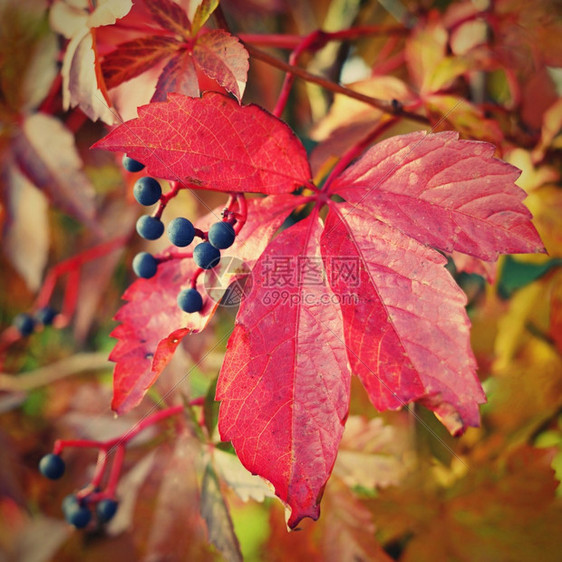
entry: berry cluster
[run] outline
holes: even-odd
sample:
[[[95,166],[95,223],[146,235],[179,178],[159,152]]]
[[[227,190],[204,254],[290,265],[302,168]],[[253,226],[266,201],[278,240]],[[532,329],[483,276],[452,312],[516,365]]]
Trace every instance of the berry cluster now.
[[[92,518],[92,512],[89,497],[81,498],[74,494],[70,494],[63,499],[62,506],[62,510],[66,520],[70,524],[79,529],[85,528],[90,522]],[[105,498],[98,501],[95,505],[95,513],[99,523],[106,523],[110,521],[116,513],[118,506],[118,502],[110,498]]]
[[[92,510],[94,509],[99,523],[106,523],[110,521],[117,511],[118,503],[116,500],[100,492],[96,489],[93,491],[86,489],[75,494],[66,495],[62,503],[62,510],[67,522],[76,528],[81,529],[87,526],[90,522],[92,518]],[[65,471],[65,463],[59,454],[51,453],[42,457],[39,463],[39,470],[42,475],[49,479],[56,480],[62,477]]]
[[[181,404],[164,409],[142,419],[136,425],[121,436],[105,441],[96,441],[84,439],[66,440],[57,440],[54,445],[53,452],[42,457],[38,466],[40,473],[51,480],[58,480],[64,475],[65,467],[61,454],[65,448],[72,447],[94,449],[98,451],[98,458],[92,478],[86,487],[65,497],[62,503],[62,510],[66,520],[76,528],[81,529],[88,526],[94,513],[98,524],[103,524],[111,520],[117,511],[118,503],[115,498],[118,484],[128,444],[141,432],[158,423],[184,412],[185,405]],[[187,406],[203,405],[203,399],[199,398],[189,402]],[[111,455],[113,459],[109,467],[109,459]],[[102,481],[105,486],[102,490]]]
[[[176,217],[168,224],[167,233],[169,241],[179,249],[190,245],[197,236],[203,241],[193,247],[192,258],[200,270],[209,270],[218,265],[221,258],[221,251],[230,247],[235,242],[236,232],[233,225],[236,221],[231,213],[225,212],[224,219],[211,225],[208,232],[204,232],[194,226],[191,221],[183,217]],[[138,179],[135,184],[133,193],[137,202],[144,206],[149,206],[159,203],[157,210],[151,215],[144,215],[139,218],[136,224],[137,233],[146,240],[157,240],[163,235],[165,229],[160,217],[168,200],[174,195],[179,187],[174,183],[174,191],[167,195],[163,195],[161,187],[156,179],[146,176]],[[181,291],[177,298],[178,306],[187,313],[199,312],[203,306],[203,298],[196,288],[197,273],[191,281],[191,288]],[[148,252],[141,252],[134,257],[132,267],[137,276],[146,279],[153,277],[157,273],[159,260]],[[130,173],[145,169],[143,164],[125,156],[123,160],[123,165]]]
[[[13,320],[13,324],[21,335],[25,337],[30,335],[40,326],[47,326],[52,324],[58,313],[53,308],[46,306],[36,311],[33,315],[26,313],[19,313]]]

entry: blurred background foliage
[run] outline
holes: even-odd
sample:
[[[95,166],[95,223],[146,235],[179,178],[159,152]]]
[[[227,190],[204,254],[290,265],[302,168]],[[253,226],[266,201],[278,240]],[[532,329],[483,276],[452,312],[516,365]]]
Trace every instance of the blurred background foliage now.
[[[350,561],[354,560],[447,561],[559,561],[562,548],[562,188],[560,181],[562,153],[562,24],[560,2],[411,0],[311,0],[303,3],[286,0],[221,1],[233,32],[306,34],[318,29],[335,30],[357,25],[403,25],[402,33],[370,35],[351,42],[335,43],[301,60],[302,66],[372,96],[408,104],[428,118],[434,130],[457,129],[463,137],[495,142],[498,155],[522,169],[520,180],[547,254],[503,257],[495,265],[453,255],[450,269],[468,297],[474,350],[488,401],[482,409],[482,426],[454,440],[430,413],[417,406],[408,411],[377,413],[354,380],[350,417],[334,472],[326,488],[319,522],[305,521],[300,532],[287,533],[282,505],[246,474],[233,455],[210,446],[197,428],[201,415],[213,431],[212,399],[178,424],[171,423],[145,435],[129,449],[120,488],[120,510],[108,528],[77,533],[63,522],[59,506],[64,496],[87,483],[95,460],[85,449],[68,451],[66,477],[56,485],[37,474],[37,462],[57,438],[106,439],[128,429],[165,395],[170,401],[211,395],[225,347],[215,344],[231,331],[235,312],[223,308],[206,331],[187,340],[142,406],[118,420],[111,414],[111,331],[122,293],[133,279],[129,263],[143,243],[132,234],[138,211],[132,201],[132,181],[111,154],[87,150],[105,131],[104,123],[90,121],[79,108],[63,110],[59,70],[66,41],[49,25],[49,11],[59,0],[3,0],[0,4],[0,228],[0,326],[3,331],[0,352],[0,560],[24,562],[90,560],[237,560],[241,552],[247,561]],[[359,140],[384,116],[376,109],[297,80],[285,117],[309,148],[316,171],[326,169],[342,151]],[[80,267],[80,274],[60,278],[51,301],[60,310],[70,289],[78,292],[73,314],[23,340],[14,337],[9,324],[17,313],[30,310],[49,269],[95,245],[121,237],[124,242]],[[284,74],[262,62],[252,60],[245,101],[273,108]],[[182,193],[170,215],[203,215],[201,203]],[[394,135],[424,127],[401,119],[385,134]],[[204,194],[207,205],[223,204],[221,194]],[[270,51],[282,59],[286,52]]]

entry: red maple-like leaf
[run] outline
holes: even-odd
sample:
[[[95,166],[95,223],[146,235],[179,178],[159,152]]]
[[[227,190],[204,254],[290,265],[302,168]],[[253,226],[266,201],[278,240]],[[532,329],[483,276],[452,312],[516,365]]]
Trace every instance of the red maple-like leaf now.
[[[146,72],[163,61],[167,61],[157,80],[156,89],[151,101],[164,101],[169,93],[173,92],[196,97],[200,94],[198,71],[214,80],[220,87],[232,93],[237,99],[241,99],[245,88],[249,66],[248,53],[238,38],[223,30],[213,30],[201,29],[219,2],[203,2],[198,6],[191,25],[184,9],[172,0],[145,0],[149,15],[160,28],[155,28],[154,33],[119,44],[116,49],[106,55],[102,63],[102,70],[107,88],[111,89]]]
[[[415,133],[383,142],[372,149],[328,186],[328,193],[337,193],[358,204],[328,202],[330,208],[318,249],[309,218],[279,236],[264,253],[253,271],[253,290],[241,307],[217,385],[217,399],[221,401],[219,424],[222,439],[231,440],[243,465],[273,482],[277,494],[290,508],[289,526],[295,527],[303,517],[317,518],[319,500],[329,475],[340,435],[337,424],[346,418],[341,404],[351,371],[361,379],[374,405],[381,410],[399,408],[415,400],[432,409],[454,435],[479,424],[478,405],[485,401],[469,342],[469,322],[465,310],[466,298],[445,269],[446,258],[416,239],[448,250],[461,249],[489,259],[499,252],[541,250],[540,241],[521,202],[523,192],[513,184],[517,170],[493,158],[491,146],[477,142],[457,141],[454,133],[431,135]],[[298,260],[315,262],[321,254],[328,288],[320,271],[309,289]],[[468,196],[460,187],[461,177],[479,179]],[[513,240],[499,222],[503,216],[514,230]],[[272,286],[271,275],[281,277],[287,286]],[[288,272],[282,264],[292,259]]]
[[[339,175],[328,179],[321,190],[311,184],[303,147],[284,123],[254,105],[243,107],[215,92],[198,100],[174,95],[170,101],[141,108],[141,116],[111,133],[96,146],[123,151],[147,164],[152,175],[182,178],[193,185],[227,191],[288,192],[301,185],[312,188],[312,194],[305,199],[288,196],[272,197],[253,202],[235,254],[245,260],[258,259],[252,271],[252,290],[242,302],[217,385],[217,399],[221,401],[219,427],[222,440],[231,440],[243,465],[271,482],[281,500],[290,508],[289,525],[294,528],[303,517],[318,518],[320,499],[333,465],[348,409],[350,375],[357,374],[377,409],[397,409],[415,400],[432,409],[454,435],[479,423],[478,407],[484,400],[469,342],[469,321],[465,311],[466,298],[445,269],[446,258],[438,251],[465,253],[490,262],[500,253],[543,251],[542,244],[522,203],[525,193],[514,184],[518,170],[493,157],[493,147],[487,143],[458,140],[457,133],[416,133],[392,138],[377,144]],[[117,410],[127,409],[139,401],[188,329],[179,322],[166,323],[167,315],[179,315],[174,298],[190,269],[175,275],[172,269],[189,266],[165,264],[154,280],[137,281],[126,297],[130,301],[119,314],[118,369]],[[310,215],[268,242],[284,215],[305,201],[315,203]],[[141,383],[135,383],[135,360],[143,360]],[[326,204],[329,208],[323,227],[317,210]],[[135,337],[145,341],[131,352]],[[278,218],[272,208],[281,201]],[[150,320],[156,309],[160,319]],[[345,200],[336,203],[333,194]]]
[[[149,175],[183,182],[192,187],[229,192],[255,192],[270,194],[291,192],[301,185],[309,184],[311,175],[305,149],[289,127],[257,105],[240,106],[235,100],[214,92],[207,92],[201,99],[171,94],[167,102],[153,103],[139,108],[139,117],[122,124],[93,146],[126,153],[131,157],[145,164]]]
[[[116,315],[116,320],[121,323],[110,334],[118,340],[110,356],[110,360],[115,361],[114,378],[114,391],[112,408],[121,415],[138,404],[169,362],[177,346],[186,335],[199,332],[205,327],[216,310],[221,296],[219,289],[224,293],[228,287],[227,281],[223,287],[213,287],[213,299],[206,298],[201,312],[192,314],[183,313],[176,303],[177,294],[189,285],[189,280],[197,268],[190,258],[162,261],[156,275],[149,279],[137,279],[122,296],[127,302]],[[280,195],[261,199],[256,199],[248,201],[249,219],[237,237],[235,244],[228,250],[228,254],[242,260],[250,269],[253,262],[263,251],[271,237],[301,198],[288,195]],[[195,224],[204,231],[221,216],[222,207],[214,210]],[[205,296],[202,280],[198,285],[198,290]],[[236,278],[232,276],[228,281],[233,282]]]
[[[248,69],[247,53],[244,47],[237,38],[222,30],[215,30],[200,35],[193,49],[193,57],[196,63],[206,75],[215,80],[223,87],[241,100],[245,86]]]

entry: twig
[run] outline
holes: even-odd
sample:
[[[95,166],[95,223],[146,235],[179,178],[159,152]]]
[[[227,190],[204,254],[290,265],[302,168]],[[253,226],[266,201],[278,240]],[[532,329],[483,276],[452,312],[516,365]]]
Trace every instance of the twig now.
[[[97,353],[81,353],[74,355],[27,373],[16,375],[4,373],[0,373],[0,391],[4,391],[27,392],[45,386],[63,378],[89,371],[96,371],[111,367],[112,364],[108,361],[107,353],[95,352]]]
[[[402,105],[395,102],[370,97],[309,72],[299,67],[286,63],[251,45],[245,43],[245,47],[251,56],[286,72],[291,73],[309,82],[317,84],[326,89],[335,93],[339,93],[358,100],[389,114],[407,119],[427,125],[431,124],[427,117],[405,110]]]

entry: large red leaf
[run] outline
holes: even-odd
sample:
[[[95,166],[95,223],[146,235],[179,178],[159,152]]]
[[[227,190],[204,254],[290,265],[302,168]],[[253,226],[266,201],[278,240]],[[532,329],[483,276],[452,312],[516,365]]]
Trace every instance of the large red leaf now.
[[[240,106],[235,100],[215,92],[208,92],[200,99],[169,93],[168,102],[153,103],[139,108],[139,117],[122,124],[93,147],[122,152],[145,164],[150,175],[171,180],[180,180],[201,188],[230,192],[258,192],[267,194],[286,193],[310,182],[311,174],[304,147],[286,124],[256,105]]]
[[[437,414],[452,433],[459,433],[468,425],[477,426],[479,421],[478,405],[486,400],[475,372],[476,364],[470,348],[468,318],[465,311],[466,297],[445,268],[446,259],[438,252],[426,247],[359,209],[346,204],[333,205],[328,215],[321,243],[328,279],[341,304],[346,345],[352,372],[360,378],[375,406],[380,410],[397,409],[409,402],[422,399]]]
[[[361,206],[373,216],[421,242],[448,252],[455,250],[489,261],[496,259],[499,253],[523,253],[543,251],[542,243],[530,220],[532,214],[521,204],[526,194],[514,184],[520,172],[514,167],[493,157],[494,146],[484,142],[458,140],[458,133],[448,131],[435,134],[417,132],[388,139],[374,146],[335,180],[331,190],[355,205]]]
[[[172,260],[161,263],[154,278],[136,280],[122,296],[126,301],[115,317],[121,323],[110,334],[118,340],[110,356],[110,360],[115,361],[114,378],[114,391],[112,408],[120,414],[126,412],[138,404],[168,363],[181,339],[189,334],[201,331],[207,324],[218,306],[214,300],[206,299],[201,313],[187,314],[180,310],[176,301],[177,293],[186,287],[196,267],[190,258],[180,260]],[[235,256],[244,261],[251,267],[252,260],[257,259],[266,246],[271,237],[294,206],[299,204],[301,198],[284,195],[248,201],[248,221],[238,235],[235,243],[228,251],[228,255]],[[197,222],[198,227],[206,230],[220,215],[222,206]],[[215,286],[213,296],[218,300]],[[203,291],[201,282],[197,289]]]
[[[321,224],[317,216],[313,215],[281,233],[268,247],[256,264],[252,278],[252,292],[242,303],[217,384],[216,399],[221,401],[219,417],[219,429],[222,440],[231,440],[241,461],[252,473],[260,475],[272,483],[277,494],[291,510],[288,525],[294,528],[304,516],[318,519],[320,498],[333,466],[348,410],[350,377],[341,330],[342,325],[341,312],[322,276],[319,243]],[[283,283],[279,286],[274,278],[282,272]]]

